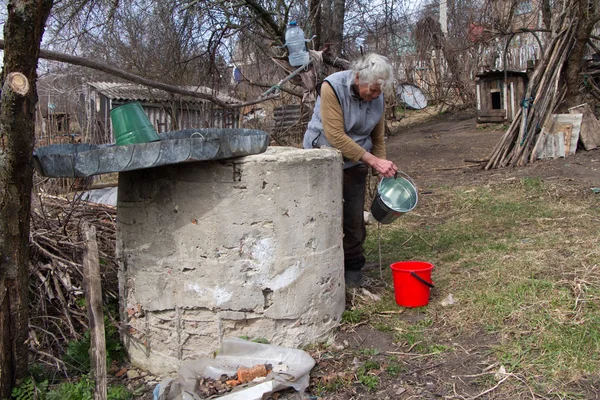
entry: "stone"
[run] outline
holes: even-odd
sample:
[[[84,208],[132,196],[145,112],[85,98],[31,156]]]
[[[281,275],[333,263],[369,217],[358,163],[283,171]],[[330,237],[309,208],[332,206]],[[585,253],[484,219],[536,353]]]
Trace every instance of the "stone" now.
[[[132,379],[136,379],[140,377],[140,375],[138,371],[134,369],[131,369],[127,371],[127,378],[131,380]]]

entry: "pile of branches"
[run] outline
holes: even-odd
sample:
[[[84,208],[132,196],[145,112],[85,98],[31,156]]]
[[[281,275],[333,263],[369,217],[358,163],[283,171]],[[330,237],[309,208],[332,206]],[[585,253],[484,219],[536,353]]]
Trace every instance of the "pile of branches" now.
[[[576,40],[575,24],[569,17],[565,17],[560,31],[554,35],[548,48],[540,62],[536,67],[528,84],[522,106],[505,134],[496,146],[485,169],[509,166],[523,166],[533,161],[536,155],[534,150],[543,137],[540,132],[546,121],[562,102],[567,92],[567,87],[562,76],[563,69],[571,48]]]
[[[566,72],[572,62],[569,58],[580,43],[580,31],[583,25],[589,27],[590,21],[584,24],[581,19],[587,16],[581,10],[577,1],[571,0],[566,3],[562,13],[558,16],[550,43],[530,78],[521,108],[513,120],[508,130],[493,150],[485,169],[513,166],[522,166],[534,161],[539,146],[543,144],[544,138],[542,131],[558,108],[564,102],[568,89],[571,93],[573,89],[567,86]],[[577,73],[586,74],[585,66]],[[589,39],[587,43],[594,49],[595,45]],[[592,22],[597,22],[596,17],[589,17]],[[600,97],[600,89],[596,93]]]
[[[29,278],[30,282],[30,349],[39,356],[39,360],[60,370],[66,368],[60,358],[70,341],[82,339],[82,335],[88,328],[88,323],[83,286],[83,257],[85,246],[82,229],[84,221],[96,227],[98,247],[102,277],[104,303],[118,303],[118,270],[115,253],[116,233],[116,207],[99,205],[78,200],[68,200],[57,196],[43,195],[33,200],[31,213]]]

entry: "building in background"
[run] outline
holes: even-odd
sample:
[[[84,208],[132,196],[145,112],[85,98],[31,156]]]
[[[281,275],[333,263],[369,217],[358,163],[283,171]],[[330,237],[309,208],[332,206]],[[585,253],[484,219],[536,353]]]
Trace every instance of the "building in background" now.
[[[139,102],[158,133],[176,130],[200,128],[239,128],[239,109],[224,109],[207,100],[194,97],[169,93],[163,90],[128,83],[106,82],[88,82],[81,100],[84,104],[85,116],[83,141],[87,143],[101,144],[114,142],[110,121],[110,110],[124,104],[131,102]],[[181,88],[214,96],[224,103],[231,104],[241,103],[238,99],[219,93],[215,93],[209,88],[197,86],[186,86]]]
[[[528,78],[527,73],[520,71],[508,71],[490,70],[479,73],[476,77],[477,117],[477,123],[500,123],[513,120],[521,106],[525,94]]]

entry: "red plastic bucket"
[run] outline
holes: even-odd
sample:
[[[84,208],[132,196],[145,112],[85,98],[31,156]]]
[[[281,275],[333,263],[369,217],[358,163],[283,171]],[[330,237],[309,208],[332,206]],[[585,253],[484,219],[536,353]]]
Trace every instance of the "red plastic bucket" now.
[[[395,298],[397,304],[404,307],[419,307],[427,305],[429,301],[430,289],[434,287],[431,278],[431,273],[433,266],[431,263],[419,261],[404,261],[391,264],[392,274],[394,286]]]

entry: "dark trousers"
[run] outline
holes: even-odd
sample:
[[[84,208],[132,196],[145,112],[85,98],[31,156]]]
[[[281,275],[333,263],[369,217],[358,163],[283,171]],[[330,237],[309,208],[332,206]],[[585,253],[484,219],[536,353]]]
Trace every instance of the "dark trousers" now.
[[[343,235],[344,265],[346,270],[359,270],[364,266],[365,261],[363,245],[366,237],[366,230],[364,222],[364,202],[368,169],[367,165],[361,164],[356,166],[344,169],[343,192]]]

